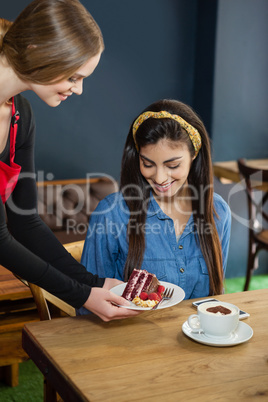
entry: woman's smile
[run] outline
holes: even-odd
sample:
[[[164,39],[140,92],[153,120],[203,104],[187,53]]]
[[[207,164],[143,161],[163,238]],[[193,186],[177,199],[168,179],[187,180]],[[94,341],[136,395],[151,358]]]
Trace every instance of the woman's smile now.
[[[163,184],[159,184],[153,181],[154,188],[160,192],[164,192],[163,193],[168,191],[176,180],[173,180],[173,181]]]
[[[58,93],[60,100],[63,101],[65,100],[72,95],[72,93],[70,94]]]

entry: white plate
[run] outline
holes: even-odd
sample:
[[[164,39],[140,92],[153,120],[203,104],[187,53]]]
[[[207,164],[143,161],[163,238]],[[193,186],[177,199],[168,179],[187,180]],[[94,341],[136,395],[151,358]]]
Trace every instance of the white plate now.
[[[162,309],[170,307],[175,305],[179,303],[184,299],[185,295],[185,293],[183,289],[178,286],[171,283],[160,281],[159,281],[161,285],[162,285],[166,288],[170,288],[175,290],[174,291],[172,298],[170,300],[166,300],[161,303],[158,309]],[[119,296],[122,296],[124,290],[126,286],[126,283],[124,283],[114,287],[110,290],[114,293]],[[129,306],[120,306],[122,307],[135,310],[150,310],[153,308],[151,307],[144,307],[138,306],[131,302],[129,302]]]
[[[253,330],[249,325],[245,323],[240,321],[236,330],[231,336],[225,339],[221,339],[214,337],[209,337],[202,333],[193,333],[186,320],[182,326],[183,333],[192,339],[200,343],[212,346],[222,347],[238,345],[247,341],[253,336]]]

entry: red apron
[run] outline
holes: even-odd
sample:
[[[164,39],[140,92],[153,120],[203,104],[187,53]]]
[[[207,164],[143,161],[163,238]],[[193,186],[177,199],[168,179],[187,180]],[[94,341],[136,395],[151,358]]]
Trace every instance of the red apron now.
[[[17,122],[19,119],[19,113],[15,111],[14,98],[12,98],[12,115],[10,131],[10,166],[0,160],[0,195],[2,199],[3,203],[5,203],[13,191],[17,183],[21,168],[18,164],[14,163],[15,151],[15,146],[17,131],[18,125],[17,127]]]

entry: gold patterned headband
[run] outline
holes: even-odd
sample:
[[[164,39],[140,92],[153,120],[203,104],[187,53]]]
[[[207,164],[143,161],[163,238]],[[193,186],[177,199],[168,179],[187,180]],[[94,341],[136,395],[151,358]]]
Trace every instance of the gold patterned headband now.
[[[134,122],[132,132],[133,130],[133,137],[137,151],[139,151],[138,146],[136,140],[136,133],[138,129],[143,122],[149,118],[154,118],[158,119],[163,118],[170,118],[176,121],[185,129],[189,136],[191,140],[195,150],[195,155],[196,157],[201,147],[201,137],[197,129],[195,128],[184,120],[184,119],[177,115],[171,114],[169,112],[163,111],[158,112],[146,111],[137,118]]]

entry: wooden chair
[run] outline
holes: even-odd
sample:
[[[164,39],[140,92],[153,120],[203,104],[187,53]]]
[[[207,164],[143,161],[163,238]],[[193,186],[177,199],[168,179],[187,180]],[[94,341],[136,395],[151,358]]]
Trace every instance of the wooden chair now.
[[[261,185],[263,182],[268,183],[268,170],[263,170],[254,168],[247,166],[245,159],[240,159],[237,161],[240,174],[245,181],[248,204],[249,224],[249,238],[248,259],[245,285],[243,290],[248,290],[250,280],[254,270],[258,268],[258,254],[260,250],[264,250],[268,251],[268,230],[263,227],[259,220],[261,216],[263,222],[264,221],[268,222],[268,215],[264,210],[264,205],[268,200],[268,192],[263,192],[260,198],[260,200],[256,201],[256,191],[261,191]]]
[[[55,316],[59,317],[63,315],[74,316],[76,315],[74,308],[50,293],[36,285],[29,283],[29,286],[36,304],[39,314],[41,320],[50,320]],[[80,262],[82,254],[84,244],[84,240],[66,244],[64,246],[69,253],[76,259],[76,261]]]

